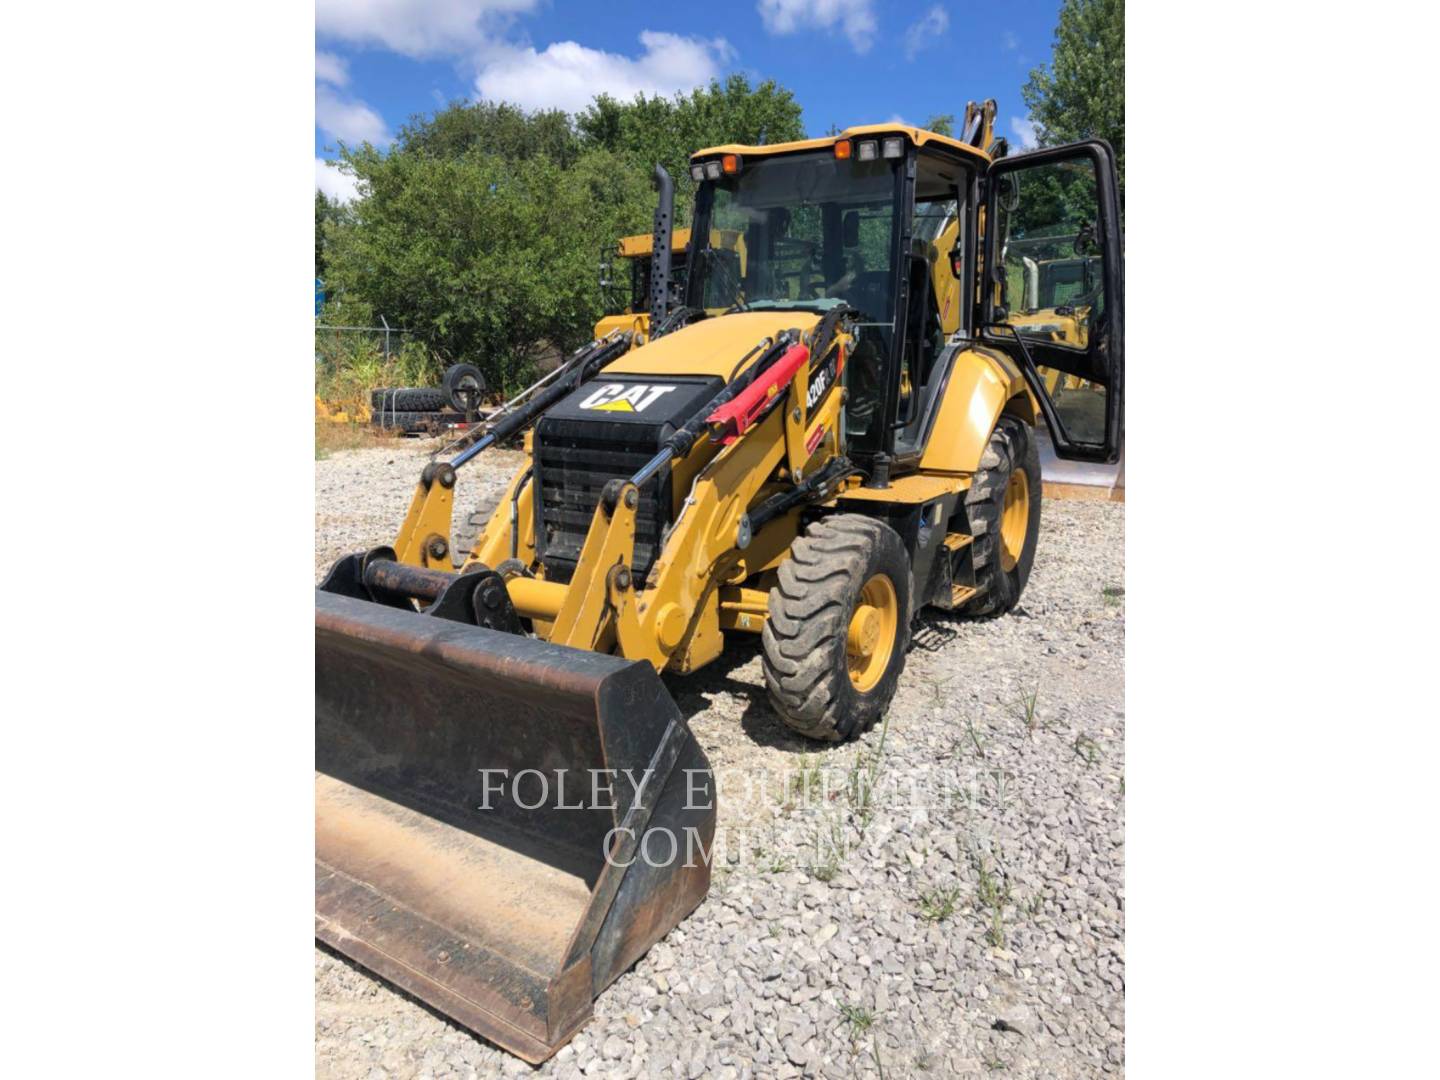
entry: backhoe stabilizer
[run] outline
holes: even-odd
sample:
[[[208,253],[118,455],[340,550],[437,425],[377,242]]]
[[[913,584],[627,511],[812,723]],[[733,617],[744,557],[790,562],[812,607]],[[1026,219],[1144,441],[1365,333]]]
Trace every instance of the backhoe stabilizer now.
[[[533,1063],[549,1058],[591,1016],[593,998],[699,904],[708,890],[715,815],[710,765],[652,667],[320,589],[316,596],[316,934],[323,941],[464,1025]]]

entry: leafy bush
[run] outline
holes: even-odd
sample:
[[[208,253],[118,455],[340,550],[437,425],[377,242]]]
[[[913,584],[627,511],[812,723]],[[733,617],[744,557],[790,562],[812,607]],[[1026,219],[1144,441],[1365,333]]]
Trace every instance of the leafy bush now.
[[[447,364],[463,360],[479,366],[494,391],[509,393],[532,381],[547,359],[570,351],[590,338],[604,305],[597,272],[600,255],[621,236],[650,230],[655,201],[649,178],[655,161],[665,163],[677,183],[677,210],[685,214],[689,196],[688,154],[709,145],[801,138],[800,108],[788,92],[768,82],[753,89],[741,75],[673,98],[639,96],[629,104],[601,97],[577,121],[557,111],[529,113],[504,104],[457,104],[404,126],[394,147],[384,154],[372,147],[340,148],[342,168],[355,176],[360,197],[343,212],[322,221],[327,291],[345,305],[362,306],[411,331],[426,351],[425,363],[407,353],[401,361],[429,374],[432,383]],[[357,377],[371,370],[364,355],[346,361]]]

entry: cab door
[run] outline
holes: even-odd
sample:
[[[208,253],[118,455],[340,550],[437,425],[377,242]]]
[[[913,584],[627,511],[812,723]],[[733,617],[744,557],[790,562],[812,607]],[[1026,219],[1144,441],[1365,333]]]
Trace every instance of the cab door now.
[[[1003,158],[989,165],[985,182],[984,253],[981,262],[977,323],[988,343],[1007,352],[1019,366],[1045,419],[1058,458],[1109,463],[1118,462],[1123,444],[1124,306],[1123,244],[1113,152],[1106,141],[1092,140]]]

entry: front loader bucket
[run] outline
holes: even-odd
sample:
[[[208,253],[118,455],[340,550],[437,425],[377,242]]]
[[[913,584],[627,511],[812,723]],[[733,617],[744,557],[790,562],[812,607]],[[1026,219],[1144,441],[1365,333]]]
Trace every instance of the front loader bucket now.
[[[316,937],[462,1024],[532,1063],[551,1057],[591,1016],[594,997],[694,908],[708,891],[715,812],[709,763],[652,667],[317,590],[316,605]]]

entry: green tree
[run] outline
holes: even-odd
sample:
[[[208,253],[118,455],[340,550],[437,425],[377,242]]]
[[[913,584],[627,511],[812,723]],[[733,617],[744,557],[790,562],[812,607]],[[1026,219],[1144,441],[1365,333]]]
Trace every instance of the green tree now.
[[[476,102],[455,102],[430,116],[413,116],[399,131],[396,144],[399,151],[437,157],[459,157],[474,149],[516,160],[543,154],[566,168],[576,160],[581,148],[569,115],[560,110],[543,110],[530,113],[508,103]]]
[[[946,113],[932,116],[921,126],[926,130],[945,136],[954,137],[954,124],[955,118],[954,114]]]
[[[328,197],[318,188],[315,192],[315,277],[323,280],[325,276],[326,222],[339,222],[343,218],[344,204]]]
[[[455,158],[397,149],[385,156],[367,146],[357,150],[341,147],[341,157],[370,192],[355,204],[350,225],[333,233],[327,256],[332,281],[338,290],[364,298],[376,312],[414,332],[436,358],[436,368],[461,359],[476,363],[497,388],[513,389],[532,376],[540,359],[553,350],[568,350],[588,338],[601,303],[596,265],[601,247],[619,235],[644,230],[653,198],[643,179],[609,151],[588,151],[566,169],[544,154],[514,160],[473,148]]]
[[[1124,165],[1124,0],[1064,0],[1055,32],[1051,63],[1033,69],[1022,91],[1039,144],[1044,146],[1097,137],[1107,140],[1115,150],[1118,181],[1123,195]]]
[[[457,103],[407,122],[390,149],[339,147],[342,168],[356,177],[360,197],[317,232],[317,261],[323,253],[329,295],[413,332],[439,366],[459,359],[476,363],[496,388],[513,389],[532,376],[541,360],[586,341],[603,308],[598,271],[599,255],[621,236],[648,231],[656,201],[649,180],[654,163],[663,162],[677,183],[677,207],[684,216],[694,193],[687,160],[694,150],[723,143],[769,143],[805,137],[800,109],[790,92],[769,81],[754,87],[741,75],[672,97],[640,95],[628,103],[602,96],[576,118],[555,110],[531,113],[503,103]]]
[[[709,86],[671,97],[639,95],[627,103],[603,94],[575,118],[578,132],[584,146],[612,151],[648,174],[656,162],[664,165],[676,182],[676,203],[679,216],[685,220],[694,190],[688,171],[690,155],[700,149],[725,143],[766,144],[805,138],[800,106],[791,92],[768,80],[753,87],[745,76],[734,73],[723,84],[713,79]]]

